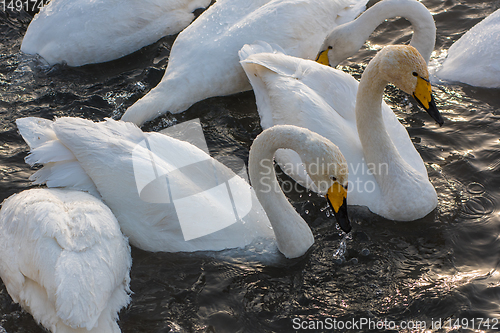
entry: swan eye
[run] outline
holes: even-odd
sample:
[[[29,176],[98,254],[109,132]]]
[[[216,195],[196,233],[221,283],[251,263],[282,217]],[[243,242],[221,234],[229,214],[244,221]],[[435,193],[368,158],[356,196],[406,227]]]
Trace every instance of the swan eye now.
[[[337,181],[337,178],[333,176],[330,176],[330,179],[333,181]]]
[[[333,49],[333,47],[332,46],[328,46],[328,49]]]
[[[413,72],[412,75],[416,77],[418,76],[418,73],[417,72]]]

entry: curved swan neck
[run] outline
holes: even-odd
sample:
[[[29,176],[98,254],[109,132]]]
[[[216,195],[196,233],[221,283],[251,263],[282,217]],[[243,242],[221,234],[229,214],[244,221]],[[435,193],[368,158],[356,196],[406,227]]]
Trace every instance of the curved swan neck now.
[[[382,57],[375,56],[369,64],[362,75],[357,94],[355,110],[357,128],[367,165],[375,166],[375,170],[389,170],[388,166],[398,162],[405,163],[387,132],[382,115],[382,102],[385,87],[389,82],[381,77],[379,69],[379,62]],[[383,173],[373,173],[379,184],[384,184],[387,174]]]
[[[365,41],[377,27],[387,19],[397,17],[405,17],[412,25],[414,32],[409,45],[414,46],[428,63],[435,44],[436,27],[432,16],[426,7],[422,4],[414,0],[384,0],[371,7],[356,19],[348,24],[351,25],[352,33],[357,35]]]
[[[282,191],[276,179],[276,174],[274,168],[274,154],[279,148],[292,149],[301,154],[302,148],[307,140],[307,136],[303,133],[298,132],[291,126],[282,126],[278,127],[273,127],[261,133],[254,141],[250,150],[249,159],[249,173],[251,184],[273,227],[279,249],[286,257],[291,258],[303,255],[313,243],[314,239],[309,227],[299,214],[295,210]]]

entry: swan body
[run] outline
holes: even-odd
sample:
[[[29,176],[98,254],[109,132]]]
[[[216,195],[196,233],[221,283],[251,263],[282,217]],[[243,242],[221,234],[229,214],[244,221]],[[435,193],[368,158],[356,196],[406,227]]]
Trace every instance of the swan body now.
[[[52,0],[34,17],[28,28],[21,45],[21,51],[28,54],[38,54],[42,57],[51,65],[58,63],[65,63],[70,66],[81,66],[87,64],[104,62],[114,60],[136,51],[154,42],[167,35],[176,34],[190,24],[195,18],[193,11],[199,8],[205,8],[210,4],[210,0],[129,0],[125,1],[115,0]]]
[[[329,31],[335,26],[353,19],[362,11],[367,0],[218,0],[202,14],[187,28],[181,32],[173,44],[167,68],[161,82],[145,96],[128,108],[121,119],[140,125],[167,112],[178,113],[186,110],[193,104],[209,97],[228,95],[252,89],[239,63],[237,54],[243,45],[258,40],[279,44],[290,54],[299,57],[313,59],[316,55]]]
[[[322,135],[336,144],[345,156],[349,169],[349,189],[348,204],[368,206],[371,211],[388,219],[406,221],[421,218],[433,210],[437,204],[436,192],[428,179],[425,166],[404,128],[387,105],[382,101],[383,89],[388,82],[398,82],[380,71],[384,68],[389,73],[395,72],[387,63],[399,66],[411,75],[404,90],[411,93],[418,79],[410,73],[415,72],[424,79],[428,77],[425,62],[413,47],[407,46],[385,48],[374,58],[366,69],[360,84],[348,74],[309,60],[288,56],[268,44],[246,45],[240,52],[241,62],[254,89],[262,127],[267,128],[281,123],[304,127]],[[294,151],[286,150],[277,153],[276,159],[286,173],[305,186],[314,189],[298,155]],[[438,114],[437,121],[443,122]]]
[[[436,33],[436,28],[432,15],[423,4],[415,0],[383,0],[370,7],[354,20],[335,27],[326,38],[320,50],[327,51],[330,66],[334,67],[357,52],[364,44],[374,30],[387,19],[397,17],[403,17],[411,22],[414,33],[411,39],[410,44],[418,50],[425,60],[428,63],[435,45]]]
[[[438,78],[453,82],[460,82],[475,86],[490,88],[500,88],[500,63],[498,59],[500,56],[500,42],[498,38],[500,31],[500,10],[497,10],[491,14],[468,31],[448,49],[448,53],[441,67],[435,74]]]
[[[145,133],[133,124],[109,119],[103,122],[95,123],[89,120],[67,117],[51,121],[39,118],[24,118],[16,120],[20,132],[31,148],[31,153],[26,160],[29,164],[41,164],[45,166],[30,177],[37,183],[44,183],[51,187],[61,187],[86,190],[100,197],[114,213],[124,234],[128,237],[131,244],[144,250],[171,252],[183,251],[216,250],[245,246],[257,238],[273,238],[273,233],[269,221],[248,183],[200,149],[187,142],[178,140],[160,133]]]
[[[101,201],[85,192],[57,189],[31,189],[12,196],[4,201],[0,213],[0,275],[12,299],[33,315],[36,321],[54,333],[117,333],[121,332],[116,322],[119,310],[130,302],[129,271],[131,267],[130,247],[111,211]]]
[[[285,256],[290,258],[304,254],[312,243],[312,234],[305,223],[290,205],[281,191],[266,194],[266,204],[280,206],[283,215],[269,213],[262,208],[254,191],[245,181],[200,149],[187,142],[178,140],[160,133],[144,133],[132,123],[110,120],[99,123],[76,118],[62,118],[52,121],[36,118],[24,118],[16,121],[21,133],[32,149],[27,159],[28,163],[45,165],[31,178],[51,186],[71,187],[71,180],[76,181],[73,187],[89,188],[78,174],[84,171],[95,188],[117,217],[123,231],[133,245],[149,251],[178,251],[221,250],[227,248],[244,247],[258,238],[269,239],[276,237],[279,248]],[[319,192],[328,196],[338,220],[345,230],[349,230],[346,207],[340,199],[345,194],[339,187],[337,192],[324,186],[332,184],[329,174],[339,177],[338,184],[343,185],[347,180],[346,172],[327,169],[328,175],[313,175]],[[294,128],[299,135],[301,145],[322,146],[311,151],[321,153],[320,157],[339,165],[344,159],[331,142],[309,131]],[[259,169],[260,159],[253,158],[249,165],[253,186],[258,189],[261,178],[256,178],[255,168]],[[297,233],[307,239],[299,246],[296,236],[289,245],[287,234],[296,234],[295,228],[307,228],[309,234]],[[268,170],[266,181],[275,188],[279,188],[273,171]],[[286,218],[291,215],[301,220],[294,224]],[[292,130],[288,129],[288,137],[284,144],[290,145]],[[280,140],[276,129],[271,140]],[[259,142],[267,143],[265,133]],[[333,157],[323,155],[335,152]],[[273,155],[267,155],[271,164]],[[81,165],[80,169],[74,166],[75,162]],[[265,190],[260,190],[256,195],[261,195]]]

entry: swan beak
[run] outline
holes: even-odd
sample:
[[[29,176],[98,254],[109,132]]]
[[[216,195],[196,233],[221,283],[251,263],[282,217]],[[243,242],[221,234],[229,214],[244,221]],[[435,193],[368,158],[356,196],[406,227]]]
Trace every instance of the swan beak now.
[[[432,95],[432,91],[431,86],[429,81],[419,76],[417,78],[417,85],[413,94],[413,96],[417,101],[436,122],[441,126],[443,125],[444,121],[436,106],[434,99]]]
[[[316,59],[316,63],[317,62],[324,65],[329,66],[328,51],[328,49],[327,49],[320,52],[319,53]]]
[[[347,190],[336,181],[329,189],[326,195],[327,202],[329,203],[334,213],[337,222],[343,231],[347,233],[351,231],[351,225],[348,217],[347,210]]]

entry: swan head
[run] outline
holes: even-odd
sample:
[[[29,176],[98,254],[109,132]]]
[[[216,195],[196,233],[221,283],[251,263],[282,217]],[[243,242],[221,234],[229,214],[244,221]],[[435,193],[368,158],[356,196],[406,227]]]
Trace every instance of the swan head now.
[[[414,97],[417,101],[436,122],[441,126],[444,122],[442,117],[437,108],[432,95],[432,91],[429,79],[429,74],[426,62],[416,48],[408,45],[393,45],[385,47],[377,54],[373,60],[378,68],[378,75],[383,79],[394,84],[400,89]]]
[[[348,165],[343,155],[337,146],[327,139],[315,133],[312,133],[318,138],[314,138],[317,144],[307,146],[305,150],[301,155],[306,170],[309,176],[316,186],[318,192],[326,198],[328,203],[332,209],[339,225],[346,233],[350,231],[351,227],[347,212],[347,196],[348,174]]]
[[[316,61],[322,64],[331,66],[332,67],[336,67],[339,63],[357,53],[366,42],[361,34],[352,33],[350,24],[347,23],[342,25],[335,27],[325,40],[316,59]]]

